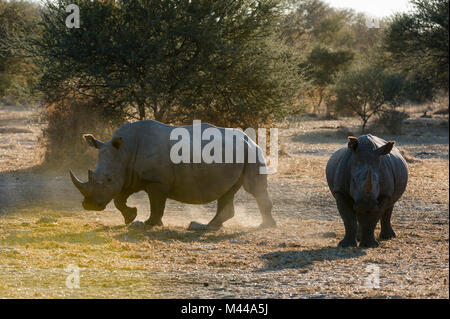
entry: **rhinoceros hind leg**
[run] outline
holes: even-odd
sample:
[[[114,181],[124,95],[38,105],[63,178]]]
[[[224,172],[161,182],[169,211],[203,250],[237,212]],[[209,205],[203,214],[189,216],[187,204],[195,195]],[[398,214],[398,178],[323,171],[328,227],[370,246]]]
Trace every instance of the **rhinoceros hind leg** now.
[[[272,216],[271,212],[272,208],[272,203],[269,197],[267,190],[266,190],[260,194],[258,194],[254,195],[255,198],[262,216],[262,222],[258,228],[261,229],[269,228],[273,228],[277,227],[276,222]]]
[[[270,199],[267,189],[267,175],[261,175],[258,171],[254,171],[257,169],[259,170],[258,166],[251,166],[247,172],[244,181],[243,186],[246,191],[252,195],[253,195],[257,202],[262,218],[262,222],[259,227],[259,229],[270,228],[276,227],[276,222],[272,216],[271,212],[272,208],[272,202]]]
[[[237,191],[235,187],[228,191],[225,195],[218,199],[217,204],[217,211],[215,217],[209,222],[207,226],[209,230],[217,230],[221,228],[224,222],[225,222],[233,217],[235,213],[233,201],[235,192]]]
[[[162,191],[157,187],[153,187],[147,191],[149,196],[150,204],[150,210],[151,210],[149,219],[145,221],[146,226],[163,226],[162,218],[164,213],[165,206],[167,198],[166,193]]]
[[[267,228],[271,228],[276,227],[276,223],[271,213],[272,207],[272,202],[270,199],[267,189],[267,174],[260,174],[260,164],[249,164],[246,168],[245,174],[244,175],[243,186],[246,191],[255,197],[262,217],[262,222],[259,227],[260,229]]]
[[[237,191],[241,186],[241,182],[237,182],[230,190],[217,200],[217,209],[216,214],[212,220],[206,225],[195,222],[191,222],[188,228],[190,230],[202,230],[215,231],[221,229],[224,222],[225,222],[233,217],[235,212],[233,202],[234,196]]]
[[[392,228],[391,222],[391,218],[393,207],[394,206],[387,208],[384,213],[381,217],[380,222],[381,226],[381,230],[379,236],[379,240],[388,240],[396,237],[396,235],[393,229]]]

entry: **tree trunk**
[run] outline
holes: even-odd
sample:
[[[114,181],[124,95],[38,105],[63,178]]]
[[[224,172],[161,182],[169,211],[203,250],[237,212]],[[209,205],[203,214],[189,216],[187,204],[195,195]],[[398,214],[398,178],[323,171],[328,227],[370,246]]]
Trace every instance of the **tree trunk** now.
[[[139,104],[138,107],[139,114],[139,118],[140,120],[144,120],[145,118],[145,106],[143,104]]]
[[[363,119],[363,123],[361,133],[363,135],[365,134],[367,122],[367,119]]]
[[[324,94],[322,89],[320,90],[319,91],[319,101],[316,108],[317,108],[315,112],[317,115],[320,111],[320,107],[323,99],[323,94]]]

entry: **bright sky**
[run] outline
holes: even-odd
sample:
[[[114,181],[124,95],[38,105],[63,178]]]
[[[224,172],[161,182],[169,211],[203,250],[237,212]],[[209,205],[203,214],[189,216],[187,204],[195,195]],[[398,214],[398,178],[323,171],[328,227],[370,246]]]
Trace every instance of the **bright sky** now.
[[[362,12],[366,13],[370,16],[372,16],[380,18],[392,15],[394,13],[409,11],[411,7],[408,0],[322,0],[325,2],[336,8],[349,8],[353,9],[358,12]]]
[[[362,12],[366,13],[370,16],[381,18],[392,15],[393,13],[402,12],[408,11],[411,7],[408,0],[321,0],[327,3],[336,8],[349,8],[353,9],[358,12]],[[39,0],[30,0],[35,2],[39,2]]]

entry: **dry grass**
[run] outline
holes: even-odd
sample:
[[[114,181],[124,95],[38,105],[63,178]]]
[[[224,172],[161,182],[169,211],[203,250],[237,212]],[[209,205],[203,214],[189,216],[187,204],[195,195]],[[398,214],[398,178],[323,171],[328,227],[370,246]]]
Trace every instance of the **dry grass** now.
[[[350,130],[358,126],[355,118],[338,121],[307,120],[293,123],[279,133],[284,155],[279,158],[279,173],[269,177],[270,192],[274,202],[273,213],[279,224],[277,229],[256,231],[260,218],[254,199],[241,191],[235,199],[237,214],[218,232],[193,232],[185,230],[190,220],[207,221],[214,215],[215,204],[192,206],[169,201],[164,218],[165,226],[142,231],[134,230],[122,225],[121,214],[111,206],[101,213],[81,211],[79,196],[70,184],[65,172],[55,170],[51,175],[32,173],[5,173],[0,176],[0,194],[3,190],[3,213],[0,218],[0,297],[27,298],[225,298],[433,298],[449,298],[448,221],[449,201],[448,134],[439,126],[415,126],[404,135],[395,137],[398,146],[406,151],[415,161],[409,163],[410,181],[406,192],[394,210],[393,225],[398,237],[373,249],[341,249],[335,247],[344,234],[344,229],[325,181],[324,167],[331,153],[344,143],[346,137],[339,133],[343,125]],[[80,266],[80,289],[66,288],[66,267],[72,264]],[[365,268],[374,264],[380,269],[380,289],[366,288],[365,283],[368,273]],[[148,201],[141,193],[130,200],[139,210],[138,220],[148,218]],[[51,217],[46,224],[41,217]],[[15,201],[10,197],[18,197],[19,192],[22,197]],[[11,168],[2,162],[4,170]]]

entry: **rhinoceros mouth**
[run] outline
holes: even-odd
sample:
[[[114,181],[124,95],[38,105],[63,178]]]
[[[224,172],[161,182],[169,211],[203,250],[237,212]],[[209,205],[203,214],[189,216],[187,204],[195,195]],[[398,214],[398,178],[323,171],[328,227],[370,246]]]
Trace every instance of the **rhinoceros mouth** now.
[[[376,200],[370,199],[365,199],[355,202],[353,208],[356,212],[361,214],[364,213],[368,213],[379,210],[378,209],[378,203]]]
[[[100,211],[104,210],[106,207],[106,205],[102,205],[90,200],[86,199],[82,202],[82,205],[85,210]]]

